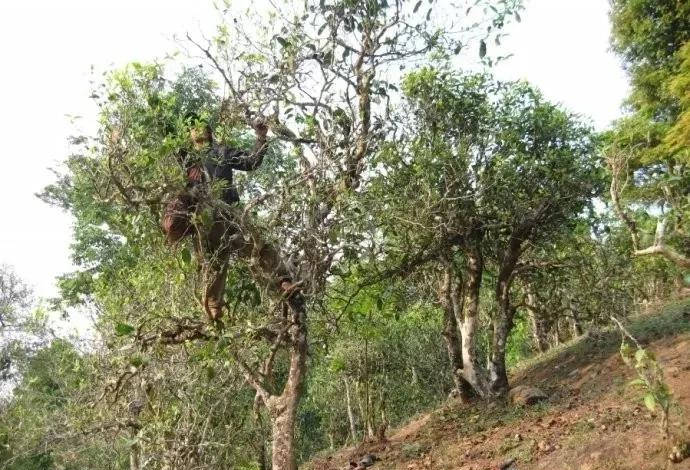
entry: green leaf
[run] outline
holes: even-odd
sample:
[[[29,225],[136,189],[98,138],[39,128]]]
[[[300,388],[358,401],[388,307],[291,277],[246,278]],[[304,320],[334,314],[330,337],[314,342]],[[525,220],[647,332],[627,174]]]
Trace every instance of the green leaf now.
[[[118,336],[124,336],[129,335],[136,330],[135,329],[135,328],[131,325],[124,323],[117,323],[115,327],[115,331]]]
[[[181,253],[181,257],[184,263],[186,264],[190,264],[191,262],[191,253],[189,249],[188,248],[184,248]]]
[[[516,11],[515,16],[515,18],[518,23],[522,22],[521,21],[521,16]]]
[[[278,36],[276,36],[276,40],[279,42],[282,47],[286,47],[290,44],[285,38]]]
[[[638,378],[638,379],[633,380],[627,385],[632,386],[645,386],[646,384],[643,380]]]
[[[331,50],[327,52],[326,52],[323,57],[323,60],[325,64],[330,65],[333,63],[333,51]]]
[[[483,40],[480,41],[480,45],[479,54],[480,58],[484,58],[486,56],[487,52],[487,46],[485,41]]]
[[[651,394],[646,394],[644,397],[644,403],[647,408],[651,411],[654,411],[656,407],[656,401],[655,397]]]
[[[413,13],[416,13],[418,11],[422,4],[423,3],[422,0],[419,0],[415,5],[413,9]]]
[[[134,356],[130,357],[130,364],[135,367],[140,367],[144,362],[143,358],[139,355],[132,355]]]

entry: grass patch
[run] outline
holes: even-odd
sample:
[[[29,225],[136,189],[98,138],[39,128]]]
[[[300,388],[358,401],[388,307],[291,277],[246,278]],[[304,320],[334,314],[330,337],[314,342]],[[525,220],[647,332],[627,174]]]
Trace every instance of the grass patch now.
[[[511,370],[512,374],[518,379],[514,383],[518,385],[522,381],[533,383],[561,383],[573,369],[593,362],[618,352],[620,345],[621,337],[619,331],[613,325],[598,330],[594,330],[573,341],[555,347],[543,354],[526,360]],[[638,340],[644,344],[666,337],[690,332],[690,299],[684,299],[669,303],[660,309],[659,313],[634,315],[627,319],[627,328]]]
[[[418,441],[417,442],[407,443],[403,444],[401,450],[402,454],[406,459],[410,459],[419,458],[430,450],[430,446],[426,443]]]
[[[637,336],[638,340],[649,342],[665,337],[690,332],[690,299],[685,299],[670,303],[664,306],[658,314],[639,315],[631,319],[630,330],[632,334]]]
[[[466,437],[526,419],[534,419],[547,414],[553,406],[547,402],[541,402],[529,407],[523,407],[515,406],[504,403],[497,403],[489,404],[479,403],[472,406],[463,405],[446,407],[435,414],[430,426],[437,432],[444,432],[450,426],[455,427],[459,421],[463,425],[457,429],[457,437]]]

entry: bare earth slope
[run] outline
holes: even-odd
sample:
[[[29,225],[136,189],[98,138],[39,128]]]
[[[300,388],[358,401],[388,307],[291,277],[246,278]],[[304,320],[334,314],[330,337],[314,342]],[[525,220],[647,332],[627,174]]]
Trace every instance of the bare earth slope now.
[[[419,417],[391,435],[387,442],[362,444],[359,448],[349,448],[313,461],[305,466],[317,470],[344,469],[350,460],[371,451],[381,459],[371,470],[399,469],[408,470],[453,469],[475,470],[496,469],[514,459],[511,469],[526,470],[546,469],[573,470],[646,470],[667,469],[690,470],[690,459],[671,465],[667,459],[670,444],[660,434],[658,417],[648,411],[642,403],[643,391],[629,385],[635,374],[622,361],[619,354],[620,336],[615,330],[604,330],[541,356],[513,372],[512,386],[523,384],[537,386],[548,393],[550,399],[533,407],[524,408],[503,404],[464,405],[450,401],[434,412]],[[681,410],[673,410],[671,423],[690,436],[690,300],[668,304],[659,313],[639,316],[631,322],[631,330],[646,347],[655,353],[665,372],[665,377]]]

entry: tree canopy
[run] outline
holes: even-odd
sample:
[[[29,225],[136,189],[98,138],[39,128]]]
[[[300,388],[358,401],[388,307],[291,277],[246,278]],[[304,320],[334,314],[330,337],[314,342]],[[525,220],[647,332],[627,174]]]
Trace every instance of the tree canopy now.
[[[81,309],[94,315],[94,342],[82,348],[46,332],[40,307],[31,317],[30,292],[10,270],[0,269],[0,330],[3,382],[9,370],[17,377],[2,409],[0,464],[1,469],[203,469],[230,468],[293,470],[321,450],[386,438],[388,430],[451,396],[465,402],[506,400],[512,384],[507,373],[517,362],[576,338],[607,323],[612,311],[623,317],[675,290],[687,261],[687,155],[690,72],[688,2],[625,0],[612,2],[613,49],[622,56],[633,83],[629,115],[608,132],[597,133],[587,118],[571,112],[525,81],[500,81],[490,74],[506,24],[521,17],[519,1],[308,0],[272,2],[265,13],[227,1],[218,6],[222,19],[213,37],[186,36],[186,54],[157,63],[134,63],[106,72],[91,92],[99,111],[96,134],[70,137],[71,153],[39,197],[74,216],[72,257],[76,270],[60,276],[58,305],[68,319]],[[8,349],[5,344],[19,344],[9,329],[45,335],[31,347]],[[176,238],[167,233],[171,216],[186,224]],[[209,290],[214,289],[217,315],[208,315]],[[663,257],[636,258],[654,252]]]

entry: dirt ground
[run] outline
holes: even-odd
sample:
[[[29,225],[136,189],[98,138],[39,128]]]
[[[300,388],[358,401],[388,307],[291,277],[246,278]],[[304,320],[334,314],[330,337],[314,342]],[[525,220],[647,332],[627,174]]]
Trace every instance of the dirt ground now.
[[[642,402],[643,391],[630,384],[636,374],[623,363],[619,353],[620,335],[613,329],[587,335],[573,343],[548,352],[513,372],[512,385],[534,385],[548,393],[550,399],[531,407],[516,407],[503,403],[465,405],[450,401],[434,412],[420,416],[390,435],[385,442],[365,443],[357,448],[348,448],[314,460],[304,467],[316,470],[340,470],[346,468],[349,461],[371,451],[380,459],[372,469],[418,470],[445,469],[479,470],[508,468],[512,470],[658,470],[665,469],[690,470],[690,458],[676,464],[669,463],[668,456],[672,444],[660,431],[659,416],[649,411]],[[676,405],[671,414],[671,430],[690,439],[690,301],[670,304],[658,314],[644,315],[632,320],[630,328],[647,349],[653,351],[664,370],[665,380],[673,392]]]

